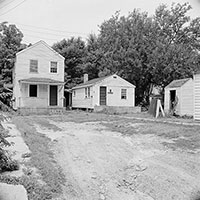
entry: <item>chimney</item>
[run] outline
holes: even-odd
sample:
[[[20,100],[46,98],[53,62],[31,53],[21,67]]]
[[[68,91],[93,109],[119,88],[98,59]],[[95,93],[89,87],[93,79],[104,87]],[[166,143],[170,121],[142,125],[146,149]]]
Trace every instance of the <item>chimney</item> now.
[[[84,83],[88,81],[88,74],[84,74]]]

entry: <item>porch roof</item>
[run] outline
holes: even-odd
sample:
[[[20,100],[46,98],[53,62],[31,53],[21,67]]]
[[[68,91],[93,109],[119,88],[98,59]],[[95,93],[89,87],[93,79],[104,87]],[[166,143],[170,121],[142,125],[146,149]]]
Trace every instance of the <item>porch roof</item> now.
[[[24,83],[28,83],[43,84],[49,84],[60,85],[64,85],[64,82],[55,80],[53,79],[47,78],[43,78],[31,77],[33,78],[23,79],[22,79],[18,81]]]

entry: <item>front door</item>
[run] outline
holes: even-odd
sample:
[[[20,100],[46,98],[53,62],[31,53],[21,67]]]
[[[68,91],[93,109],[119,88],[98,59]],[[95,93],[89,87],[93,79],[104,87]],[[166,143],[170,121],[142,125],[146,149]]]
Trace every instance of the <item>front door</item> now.
[[[50,106],[57,106],[57,98],[58,94],[57,96],[58,91],[58,87],[54,85],[50,85]]]
[[[100,86],[100,105],[106,105],[106,103],[107,95],[106,97],[107,91],[106,93],[107,89],[105,86]]]

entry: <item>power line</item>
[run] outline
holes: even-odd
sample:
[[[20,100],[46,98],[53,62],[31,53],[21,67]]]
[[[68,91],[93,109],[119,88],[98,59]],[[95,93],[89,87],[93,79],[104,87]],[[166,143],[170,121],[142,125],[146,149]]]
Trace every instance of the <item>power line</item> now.
[[[86,33],[76,32],[72,32],[65,30],[52,29],[48,28],[41,27],[30,25],[23,24],[16,22],[17,23],[20,25],[25,26],[32,27],[38,29],[42,29],[50,31],[59,32],[67,33],[76,34],[89,35]]]
[[[27,0],[24,0],[12,8],[8,10],[2,14],[0,16],[2,16],[6,14],[19,6]]]
[[[26,34],[26,36],[33,37],[33,38],[37,38],[41,39],[42,38],[48,40],[54,40],[52,41],[58,40],[58,38],[52,39],[54,38],[47,38],[39,36],[32,35]]]
[[[16,0],[13,0],[11,1],[6,4],[5,4],[1,7],[0,8],[1,9],[5,7],[15,1]]]
[[[27,34],[24,36],[27,36],[40,39],[50,40],[54,41],[58,41],[61,39],[57,38],[49,38],[41,36],[31,35]],[[81,37],[85,39],[87,38],[83,37]]]
[[[57,36],[61,36],[65,37],[67,36],[63,34],[58,34],[41,31],[39,31],[28,29],[24,29],[23,27],[23,31],[26,31],[24,32],[29,31],[30,32],[31,31],[32,32],[45,34]],[[67,33],[66,31],[66,34],[70,35],[68,34],[73,34],[69,32]]]

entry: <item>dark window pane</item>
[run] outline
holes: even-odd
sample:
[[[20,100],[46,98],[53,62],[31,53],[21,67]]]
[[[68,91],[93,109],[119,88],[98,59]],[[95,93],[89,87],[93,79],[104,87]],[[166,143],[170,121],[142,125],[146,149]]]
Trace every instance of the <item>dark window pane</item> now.
[[[29,96],[32,97],[37,97],[37,85],[30,85],[29,90]]]

